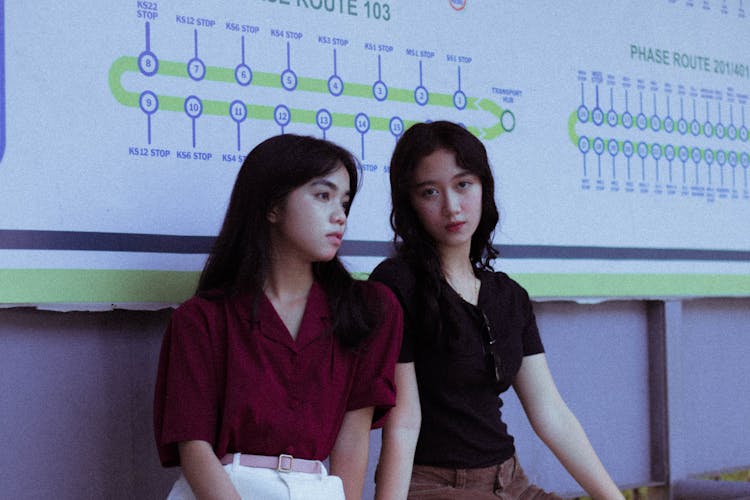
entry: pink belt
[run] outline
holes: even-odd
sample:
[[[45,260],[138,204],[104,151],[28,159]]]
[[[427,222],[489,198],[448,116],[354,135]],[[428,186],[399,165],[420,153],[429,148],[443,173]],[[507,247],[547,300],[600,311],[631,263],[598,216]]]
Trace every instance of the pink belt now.
[[[243,466],[264,468],[277,470],[281,472],[321,473],[321,465],[319,461],[296,458],[287,454],[282,454],[278,456],[266,456],[247,454],[241,454],[239,462]],[[223,465],[233,464],[234,459],[234,454],[227,454],[220,460]]]

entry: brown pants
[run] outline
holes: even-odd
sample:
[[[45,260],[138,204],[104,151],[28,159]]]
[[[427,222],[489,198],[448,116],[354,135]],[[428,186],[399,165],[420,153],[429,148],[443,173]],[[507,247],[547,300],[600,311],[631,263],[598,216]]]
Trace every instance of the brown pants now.
[[[422,499],[465,500],[500,499],[509,500],[563,500],[560,496],[546,492],[536,486],[530,484],[515,455],[501,464],[485,468],[471,469],[456,469],[428,466],[414,465],[409,490],[408,499],[417,500]]]

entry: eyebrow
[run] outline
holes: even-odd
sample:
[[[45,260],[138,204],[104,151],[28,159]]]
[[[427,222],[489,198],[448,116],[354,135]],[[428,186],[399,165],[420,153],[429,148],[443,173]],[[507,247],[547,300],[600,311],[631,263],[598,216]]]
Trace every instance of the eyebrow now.
[[[455,175],[451,179],[451,181],[455,180],[462,177],[469,176],[475,176],[478,175],[468,170],[465,170]],[[411,188],[418,188],[435,183],[435,181],[429,179],[422,182],[413,184]]]
[[[310,185],[313,187],[321,185],[325,186],[333,191],[338,192],[339,190],[338,186],[330,180],[326,179],[315,179]],[[345,190],[344,195],[350,196],[350,190]]]

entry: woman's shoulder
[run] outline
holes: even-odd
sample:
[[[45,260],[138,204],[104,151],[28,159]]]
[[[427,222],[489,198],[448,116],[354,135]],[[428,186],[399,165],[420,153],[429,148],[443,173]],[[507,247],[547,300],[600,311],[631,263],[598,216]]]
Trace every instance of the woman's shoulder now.
[[[176,317],[194,318],[199,317],[209,317],[213,316],[225,308],[225,304],[229,301],[236,299],[228,290],[218,289],[210,289],[212,290],[200,291],[179,305],[172,314],[173,318]]]
[[[360,282],[365,299],[370,304],[377,304],[379,307],[382,314],[389,314],[395,308],[399,307],[398,301],[393,291],[385,284],[381,282],[370,280]]]
[[[384,260],[374,268],[368,280],[383,283],[393,290],[405,294],[414,288],[415,278],[414,272],[411,266],[404,259],[397,257],[392,257]]]
[[[483,285],[486,283],[492,287],[494,293],[516,298],[528,299],[528,293],[524,287],[506,273],[501,271],[487,270],[481,271]]]

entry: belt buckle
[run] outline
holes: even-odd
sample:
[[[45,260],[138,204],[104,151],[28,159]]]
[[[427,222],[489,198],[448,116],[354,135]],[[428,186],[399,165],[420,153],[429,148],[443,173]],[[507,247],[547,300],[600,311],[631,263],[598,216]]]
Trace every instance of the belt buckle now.
[[[293,468],[293,464],[294,456],[287,454],[280,454],[278,458],[277,471],[282,472],[292,472]]]

